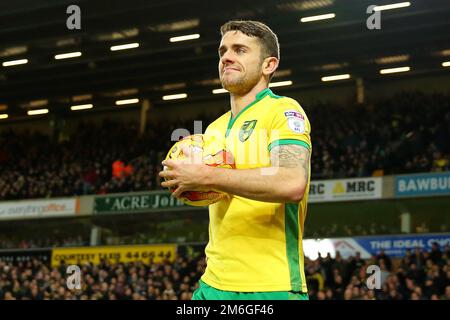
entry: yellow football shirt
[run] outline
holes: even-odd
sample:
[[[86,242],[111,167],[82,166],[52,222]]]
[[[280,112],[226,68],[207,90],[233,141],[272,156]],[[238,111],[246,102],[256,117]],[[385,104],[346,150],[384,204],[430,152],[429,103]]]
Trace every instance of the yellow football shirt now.
[[[220,290],[246,292],[277,291],[286,291],[307,292],[302,244],[303,229],[307,208],[309,181],[303,199],[298,203],[273,203],[257,201],[235,195],[231,195],[220,201],[209,206],[209,241],[205,251],[207,258],[207,267],[202,279],[205,283]],[[303,146],[311,151],[310,124],[305,113],[299,104],[292,98],[277,96],[268,88],[257,94],[256,99],[233,118],[230,111],[220,117],[208,126],[204,137],[218,140],[213,144],[218,148],[225,148],[233,153],[237,169],[262,168],[270,166],[270,150],[277,145],[294,144]],[[264,168],[261,174],[271,174],[271,168]]]

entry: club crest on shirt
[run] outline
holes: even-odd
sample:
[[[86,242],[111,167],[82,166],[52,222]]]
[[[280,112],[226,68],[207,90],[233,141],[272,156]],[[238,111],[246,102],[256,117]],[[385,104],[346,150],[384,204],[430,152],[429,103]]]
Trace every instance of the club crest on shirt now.
[[[257,121],[258,120],[248,120],[250,121],[245,121],[241,127],[239,133],[239,140],[242,142],[244,142],[249,138],[253,131],[256,125]]]
[[[303,115],[299,112],[295,110],[290,110],[285,112],[284,113],[284,114],[287,119],[288,125],[289,127],[293,132],[301,134],[305,132],[305,119]]]

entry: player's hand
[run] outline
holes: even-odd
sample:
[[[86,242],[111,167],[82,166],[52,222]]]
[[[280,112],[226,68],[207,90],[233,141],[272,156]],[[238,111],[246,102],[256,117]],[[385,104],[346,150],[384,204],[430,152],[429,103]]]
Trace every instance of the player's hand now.
[[[183,152],[186,156],[186,159],[182,160],[165,160],[161,163],[166,169],[160,172],[159,176],[168,180],[161,183],[161,186],[169,188],[175,188],[174,192],[171,194],[178,199],[184,191],[207,191],[207,183],[211,168],[211,167],[204,164],[202,159],[203,155],[201,151],[189,150],[189,148],[183,148]]]

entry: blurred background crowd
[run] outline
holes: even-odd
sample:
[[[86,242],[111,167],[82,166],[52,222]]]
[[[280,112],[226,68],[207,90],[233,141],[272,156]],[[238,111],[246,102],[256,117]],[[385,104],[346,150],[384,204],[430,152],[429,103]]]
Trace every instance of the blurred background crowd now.
[[[185,128],[193,132],[193,120],[202,120],[205,125],[215,119],[209,116],[203,116],[199,119],[181,120],[175,123],[161,123],[149,125],[143,135],[139,136],[136,123],[122,123],[106,121],[101,125],[90,123],[80,124],[74,133],[68,136],[50,137],[37,132],[25,132],[3,131],[0,138],[0,200],[39,198],[161,189],[158,173],[161,169],[161,162],[172,143],[170,135],[175,128]],[[446,141],[450,135],[450,100],[447,95],[416,93],[400,93],[392,98],[365,105],[323,105],[303,106],[312,124],[313,151],[312,156],[312,179],[345,178],[394,174],[450,170],[450,144]]]
[[[63,264],[52,269],[45,261],[35,259],[25,262],[8,262],[0,261],[0,299],[12,300],[37,299],[126,300],[189,300],[198,286],[198,282],[206,266],[203,254],[197,253],[178,255],[173,262],[167,261],[160,262],[110,263],[104,261],[97,265],[87,264],[81,267],[81,290],[68,289],[66,281],[66,266]],[[310,299],[317,300],[450,300],[450,247],[440,248],[436,242],[431,251],[416,250],[407,252],[403,259],[392,259],[382,252],[370,259],[362,259],[359,253],[344,259],[338,251],[333,259],[330,255],[313,260],[305,259],[305,269]],[[374,264],[380,267],[379,289],[368,290],[367,280],[371,273],[367,273],[367,267]]]

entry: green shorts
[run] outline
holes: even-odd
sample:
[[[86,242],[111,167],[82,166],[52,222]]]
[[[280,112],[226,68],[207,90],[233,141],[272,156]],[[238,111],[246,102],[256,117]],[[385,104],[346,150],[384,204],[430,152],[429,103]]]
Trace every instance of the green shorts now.
[[[224,291],[216,289],[210,286],[201,280],[199,282],[199,288],[194,291],[193,295],[192,300],[309,300],[309,297],[307,293],[298,292],[282,291],[260,292],[242,292]]]

